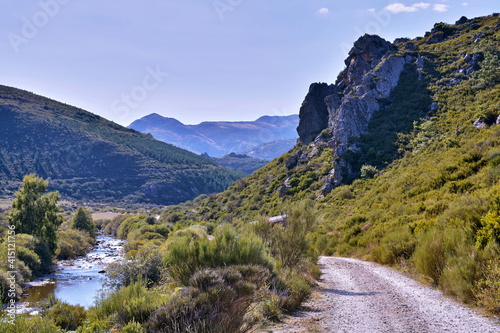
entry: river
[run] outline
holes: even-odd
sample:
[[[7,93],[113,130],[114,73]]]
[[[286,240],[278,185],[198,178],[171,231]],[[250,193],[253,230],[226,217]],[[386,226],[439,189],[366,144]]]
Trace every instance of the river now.
[[[125,241],[102,235],[97,235],[97,244],[92,251],[85,256],[74,260],[69,260],[59,261],[54,268],[54,273],[35,280],[29,283],[29,287],[25,289],[18,305],[18,312],[23,313],[34,311],[33,307],[39,302],[53,295],[58,299],[72,305],[81,305],[87,309],[95,304],[95,300],[105,281],[105,276],[104,272],[109,264],[121,260],[124,255],[123,245]]]

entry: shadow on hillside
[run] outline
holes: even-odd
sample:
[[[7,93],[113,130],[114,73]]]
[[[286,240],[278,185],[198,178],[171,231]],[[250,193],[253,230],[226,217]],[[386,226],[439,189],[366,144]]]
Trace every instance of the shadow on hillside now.
[[[398,158],[398,152],[399,144],[398,133],[407,134],[413,130],[415,121],[429,116],[430,105],[432,101],[430,91],[425,80],[419,80],[415,65],[408,65],[401,75],[398,85],[396,86],[388,100],[382,101],[382,106],[380,110],[374,113],[368,125],[367,133],[363,134],[358,138],[351,138],[350,145],[356,146],[358,150],[345,152],[344,156],[351,166],[353,173],[348,181],[349,184],[360,176],[360,170],[362,165],[371,165],[381,169],[392,163],[394,159]]]

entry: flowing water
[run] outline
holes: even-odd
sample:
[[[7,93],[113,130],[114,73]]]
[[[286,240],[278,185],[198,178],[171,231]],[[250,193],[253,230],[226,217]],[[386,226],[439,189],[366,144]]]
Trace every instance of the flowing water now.
[[[30,283],[30,287],[23,291],[25,295],[20,299],[20,303],[21,312],[30,312],[37,303],[53,295],[58,299],[63,301],[72,305],[80,305],[88,308],[94,304],[96,297],[103,286],[105,276],[104,272],[110,263],[121,260],[124,254],[123,247],[125,241],[106,236],[100,234],[97,238],[97,243],[93,251],[82,257],[75,260],[59,261],[56,266],[54,273],[36,280]]]

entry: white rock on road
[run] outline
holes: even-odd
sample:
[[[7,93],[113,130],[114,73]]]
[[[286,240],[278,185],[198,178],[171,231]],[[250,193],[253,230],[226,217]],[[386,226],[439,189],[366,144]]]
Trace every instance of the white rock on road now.
[[[320,257],[319,264],[323,272],[316,291],[311,298],[297,314],[288,318],[281,324],[268,328],[265,332],[285,333],[304,332],[392,332],[439,333],[443,332],[458,333],[500,333],[500,322],[490,319],[442,295],[440,291],[432,289],[398,273],[391,269],[372,263],[348,258]]]

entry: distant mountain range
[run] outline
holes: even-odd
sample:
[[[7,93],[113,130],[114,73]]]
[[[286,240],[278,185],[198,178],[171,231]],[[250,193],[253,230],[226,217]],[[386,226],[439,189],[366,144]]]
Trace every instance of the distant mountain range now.
[[[11,197],[26,174],[33,173],[49,180],[50,190],[59,190],[64,197],[74,200],[121,203],[150,203],[167,205],[186,201],[204,193],[218,192],[226,188],[235,180],[241,177],[240,173],[221,167],[211,160],[157,140],[151,136],[121,126],[89,112],[25,91],[0,85],[0,195]]]
[[[233,152],[246,154],[253,158],[270,160],[281,155],[293,147],[298,137],[296,129],[299,122],[299,115],[281,116],[264,116],[254,121],[240,122],[203,122],[197,125],[186,125],[173,118],[164,117],[155,113],[132,122],[128,127],[144,133],[150,133],[154,138],[188,150],[198,154],[206,153],[213,157],[221,157]],[[262,149],[262,145],[267,145],[266,149]],[[277,144],[269,145],[275,142]]]

